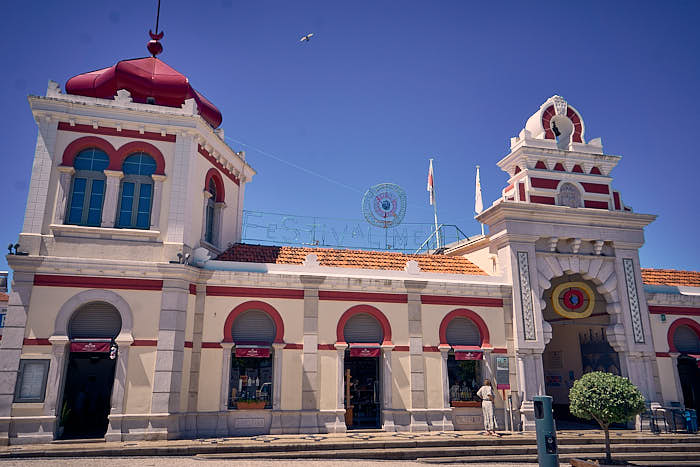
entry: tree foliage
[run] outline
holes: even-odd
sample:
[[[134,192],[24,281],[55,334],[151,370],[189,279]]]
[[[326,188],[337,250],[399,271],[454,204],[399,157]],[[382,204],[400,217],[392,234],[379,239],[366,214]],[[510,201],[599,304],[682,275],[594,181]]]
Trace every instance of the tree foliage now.
[[[645,400],[639,389],[626,378],[608,373],[600,372],[592,372],[584,375],[574,383],[569,393],[571,414],[584,419],[595,419],[604,429],[612,423],[624,423],[645,410]]]

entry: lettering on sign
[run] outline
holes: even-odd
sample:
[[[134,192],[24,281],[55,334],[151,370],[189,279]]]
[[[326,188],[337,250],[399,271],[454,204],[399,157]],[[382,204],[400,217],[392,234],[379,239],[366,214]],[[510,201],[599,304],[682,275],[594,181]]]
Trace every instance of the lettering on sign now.
[[[265,427],[265,418],[243,418],[241,419],[236,419],[235,426],[239,428],[258,428]]]

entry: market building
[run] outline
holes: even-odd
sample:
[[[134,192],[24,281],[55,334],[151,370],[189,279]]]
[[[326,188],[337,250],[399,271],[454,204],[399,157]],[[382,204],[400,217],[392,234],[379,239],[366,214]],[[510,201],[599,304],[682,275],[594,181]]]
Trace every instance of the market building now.
[[[110,441],[275,433],[313,433],[378,428],[389,431],[431,431],[477,429],[483,425],[476,390],[485,377],[492,380],[497,393],[496,414],[501,427],[530,430],[534,427],[532,397],[539,394],[552,394],[559,416],[566,416],[568,387],[586,371],[603,370],[630,377],[651,404],[679,404],[698,409],[700,342],[700,272],[642,269],[637,252],[644,242],[644,229],[656,216],[634,212],[613,185],[612,172],[621,157],[604,154],[601,139],[586,140],[582,115],[559,95],[548,99],[530,118],[499,165],[508,175],[503,195],[477,217],[489,232],[449,246],[444,254],[408,255],[389,252],[251,245],[240,243],[245,186],[256,175],[243,154],[225,144],[221,113],[180,74],[155,56],[163,49],[155,36],[148,46],[153,55],[72,77],[64,89],[50,80],[46,95],[28,97],[39,130],[26,211],[17,254],[7,256],[14,277],[0,348],[0,443],[33,443],[65,438],[103,437]]]

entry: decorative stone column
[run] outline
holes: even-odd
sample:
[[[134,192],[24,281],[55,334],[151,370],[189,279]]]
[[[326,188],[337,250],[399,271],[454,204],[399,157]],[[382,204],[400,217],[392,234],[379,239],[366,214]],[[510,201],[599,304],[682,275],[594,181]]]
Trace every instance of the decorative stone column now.
[[[160,218],[162,207],[162,198],[163,184],[166,178],[166,175],[152,175],[153,183],[153,194],[150,229],[155,230],[160,230]]]
[[[391,344],[383,344],[381,348],[382,374],[382,412],[383,416],[382,425],[382,430],[391,432],[396,431],[393,415],[392,388],[393,384],[392,369],[392,351],[395,345]]]
[[[221,346],[223,350],[222,361],[222,373],[220,389],[220,393],[219,414],[216,423],[216,435],[221,437],[229,435],[228,424],[228,401],[230,390],[230,382],[232,351],[234,344],[231,342],[221,342]]]
[[[671,360],[673,375],[676,398],[677,402],[683,403],[684,399],[681,383],[678,370],[678,358],[681,354],[678,352],[669,352],[669,356]]]
[[[44,415],[49,416],[56,416],[56,424],[58,424],[61,414],[61,407],[58,407],[61,396],[59,389],[61,386],[61,379],[66,363],[65,356],[68,350],[69,338],[65,335],[59,336],[51,336],[49,340],[51,344],[51,359],[47,378],[44,411]]]
[[[281,410],[282,373],[284,343],[272,343],[274,357],[273,366],[273,370],[274,374],[273,379],[273,410]]]
[[[535,349],[518,349],[516,353],[518,380],[518,384],[520,391],[520,399],[523,401],[520,408],[522,428],[525,431],[533,431],[535,427],[533,396],[544,394],[544,378],[542,360],[542,352]]]
[[[218,248],[224,248],[221,244],[221,238],[223,221],[223,217],[226,206],[227,206],[225,202],[216,202],[214,206],[213,233],[212,238],[213,247],[214,246]]]
[[[103,170],[106,176],[106,182],[103,207],[102,212],[102,219],[101,226],[108,228],[114,227],[115,225],[118,213],[118,209],[119,187],[121,178],[124,176],[122,171]]]
[[[303,352],[302,357],[302,411],[300,423],[300,433],[318,433],[322,422],[319,418],[320,400],[320,393],[318,353],[318,310],[319,306],[318,289],[321,283],[326,279],[322,276],[301,276],[301,281],[304,286]]]
[[[56,204],[54,214],[54,224],[64,224],[67,210],[68,198],[70,191],[71,179],[76,170],[72,167],[68,166],[58,166],[57,169],[60,173],[59,178],[59,182],[57,186]]]
[[[424,354],[423,347],[422,313],[421,304],[421,292],[426,286],[426,281],[412,281],[408,280],[403,282],[407,293],[407,309],[409,333],[410,384],[411,394],[411,412],[410,431],[429,431],[427,407]]]
[[[443,431],[454,431],[454,425],[452,419],[452,408],[450,404],[450,393],[447,363],[450,349],[450,345],[440,345],[438,348],[441,355],[441,377],[442,383],[443,405],[444,412],[443,413]]]
[[[120,334],[115,340],[118,350],[111,401],[111,406],[108,429],[104,439],[108,442],[113,441],[123,441],[123,437],[122,433],[124,432],[123,417],[126,398],[126,389],[130,348],[134,340],[130,332],[127,334]]]
[[[201,239],[206,241],[207,214],[208,200],[213,196],[210,192],[204,189],[203,194],[202,220]],[[214,240],[212,238],[212,243]]]
[[[345,413],[345,403],[344,366],[344,358],[346,349],[349,347],[347,343],[336,343],[335,348],[337,352],[337,400],[336,407],[339,413]],[[336,427],[336,432],[346,432],[347,427],[343,418],[341,427]]]

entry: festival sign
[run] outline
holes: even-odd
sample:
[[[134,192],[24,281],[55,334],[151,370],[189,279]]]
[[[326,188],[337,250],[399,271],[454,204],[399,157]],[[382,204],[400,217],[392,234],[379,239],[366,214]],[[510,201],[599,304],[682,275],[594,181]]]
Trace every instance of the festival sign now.
[[[111,342],[72,342],[70,345],[70,352],[95,352],[106,353],[110,352],[111,348]]]
[[[370,346],[350,346],[350,357],[375,357],[379,356],[380,350],[378,346],[374,347]]]
[[[237,346],[235,350],[235,356],[238,357],[263,358],[266,358],[270,356],[270,347],[255,347],[245,346],[241,347]]]

